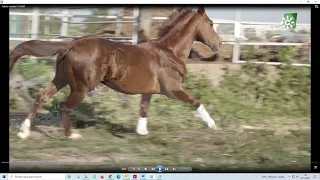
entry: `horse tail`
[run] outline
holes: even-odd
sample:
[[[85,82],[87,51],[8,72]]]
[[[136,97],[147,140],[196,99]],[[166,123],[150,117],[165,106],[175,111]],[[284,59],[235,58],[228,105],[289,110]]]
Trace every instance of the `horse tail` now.
[[[27,41],[20,44],[16,47],[10,52],[9,65],[9,72],[11,72],[14,67],[15,64],[19,58],[26,55],[38,57],[53,56],[57,54],[68,47],[69,42],[51,42],[47,41],[31,40],[32,41]]]

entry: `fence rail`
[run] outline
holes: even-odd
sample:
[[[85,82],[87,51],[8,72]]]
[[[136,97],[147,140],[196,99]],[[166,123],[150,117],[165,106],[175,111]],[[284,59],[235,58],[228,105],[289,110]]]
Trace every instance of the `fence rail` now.
[[[63,9],[60,14],[56,14],[40,13],[38,8],[34,8],[32,12],[27,13],[23,12],[9,12],[9,15],[20,16],[32,16],[31,25],[31,33],[11,33],[11,35],[31,35],[31,38],[26,38],[10,37],[9,40],[12,41],[26,41],[34,39],[44,40],[49,41],[63,41],[67,39],[77,38],[73,36],[68,36],[68,24],[107,24],[114,23],[118,24],[127,23],[133,23],[134,25],[133,33],[132,37],[104,37],[107,39],[118,42],[124,43],[128,43],[137,44],[137,27],[139,12],[139,8],[134,8],[133,16],[122,16],[109,15],[105,16],[101,15],[74,15],[70,14],[68,9]],[[241,28],[245,25],[260,25],[279,26],[281,23],[259,22],[240,21],[241,11],[237,9],[236,16],[236,21],[228,20],[211,19],[215,24],[215,30],[219,24],[234,24],[234,29],[233,33],[234,39],[230,40],[223,40],[223,44],[229,45],[233,45],[233,54],[232,63],[244,63],[245,61],[240,61],[240,46],[244,45],[255,46],[263,45],[264,46],[302,46],[306,44],[300,43],[291,43],[269,42],[247,42],[243,41],[243,37],[241,35]],[[39,25],[41,21],[54,22],[61,22],[60,34],[39,34]],[[111,19],[107,21],[83,22],[69,22],[70,18],[89,18],[87,17],[106,19]],[[167,19],[169,17],[152,17],[153,22],[161,22]],[[49,17],[58,17],[62,20],[40,20],[40,16]],[[54,36],[58,36],[57,38],[43,39],[38,38],[39,35]],[[291,65],[298,66],[310,66],[311,56],[309,58],[309,64],[302,64],[296,63]],[[264,63],[272,65],[278,65],[283,63],[265,62],[255,62],[258,63]],[[301,26],[310,27],[310,24],[297,24],[297,26]]]

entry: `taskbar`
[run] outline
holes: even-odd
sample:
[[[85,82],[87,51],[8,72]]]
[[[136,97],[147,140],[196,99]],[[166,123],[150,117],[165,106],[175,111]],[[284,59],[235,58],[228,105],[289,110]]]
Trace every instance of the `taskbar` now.
[[[10,173],[6,174],[0,174],[0,180],[196,180],[242,180],[281,180],[320,180],[320,173],[195,173],[146,173],[148,174],[140,173],[83,173],[78,174],[76,173],[68,173],[70,174],[62,173]]]
[[[85,166],[81,165],[76,167],[77,168],[66,165],[60,164],[54,164],[50,166],[38,166],[28,169],[28,173],[56,173],[75,172],[84,173],[82,172],[89,173],[112,173],[116,172],[121,173],[191,173],[189,172],[196,173],[208,173],[212,172],[217,173],[246,173],[246,171],[239,169],[231,169],[226,168],[226,169],[222,168],[214,169],[207,167],[197,167],[161,166],[162,165],[154,166],[134,166],[114,167],[102,165],[95,165]],[[250,172],[255,173],[266,173],[270,172],[277,173],[289,172],[294,173],[302,173],[307,172],[318,173],[319,171],[318,164],[312,163],[312,171],[308,168],[298,168],[288,167],[264,169],[260,169],[258,168],[254,169],[250,169]],[[22,173],[26,172],[25,169],[20,166],[10,166],[10,173]]]

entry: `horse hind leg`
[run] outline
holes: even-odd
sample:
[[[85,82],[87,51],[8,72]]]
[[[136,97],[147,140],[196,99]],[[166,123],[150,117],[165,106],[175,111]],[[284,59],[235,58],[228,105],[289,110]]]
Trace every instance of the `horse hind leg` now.
[[[69,96],[65,102],[61,104],[60,110],[62,121],[64,128],[65,132],[65,136],[71,139],[76,139],[81,138],[81,135],[76,133],[71,133],[70,127],[71,125],[70,114],[75,107],[80,103],[82,102],[88,92],[88,90],[71,90],[71,92]]]
[[[98,81],[102,82],[103,81],[105,76],[106,76],[108,69],[109,66],[104,64],[103,64],[101,68],[102,74],[99,79],[101,79]],[[100,89],[99,86],[100,82],[96,87],[95,85],[95,89],[88,92],[87,94],[89,97],[93,97],[99,95],[98,90]]]
[[[62,81],[57,81],[59,80],[55,77],[49,86],[46,87],[42,92],[38,94],[34,103],[31,108],[27,117],[23,122],[21,125],[20,130],[20,132],[16,135],[22,139],[25,139],[30,136],[31,132],[30,130],[31,126],[31,124],[37,113],[40,108],[55,94],[61,89],[65,86],[67,85],[67,83]]]
[[[90,97],[98,96],[99,94],[98,90],[101,88],[97,87],[100,85],[98,84],[95,88],[94,90],[88,92],[87,95]]]

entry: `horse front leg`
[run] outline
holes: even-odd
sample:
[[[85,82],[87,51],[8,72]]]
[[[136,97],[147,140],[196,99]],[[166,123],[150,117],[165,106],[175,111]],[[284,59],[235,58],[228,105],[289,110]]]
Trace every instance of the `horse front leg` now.
[[[149,108],[150,100],[152,95],[150,94],[143,94],[141,95],[140,110],[140,117],[139,117],[136,129],[136,132],[141,135],[147,135],[149,133],[147,129],[148,118],[147,115]]]
[[[211,118],[209,114],[203,105],[196,99],[190,95],[189,94],[187,91],[182,88],[182,84],[181,87],[177,90],[172,90],[168,91],[165,95],[170,98],[179,100],[190,104],[195,108],[198,115],[204,123],[206,123],[208,127],[212,129],[216,129],[216,125],[215,121]]]

